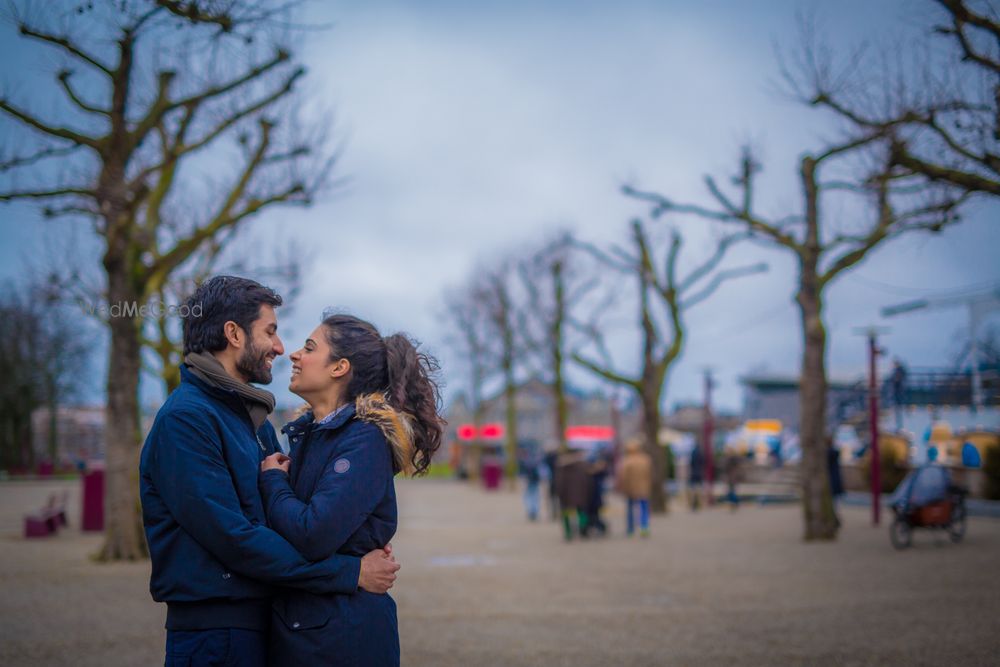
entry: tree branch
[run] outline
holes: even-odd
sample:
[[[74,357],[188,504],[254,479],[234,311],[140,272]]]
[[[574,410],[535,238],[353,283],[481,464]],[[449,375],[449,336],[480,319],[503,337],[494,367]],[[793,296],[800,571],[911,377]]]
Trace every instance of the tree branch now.
[[[211,99],[232,91],[258,78],[264,74],[290,59],[290,54],[284,50],[278,50],[271,60],[250,70],[245,74],[227,83],[207,89],[199,93],[167,105],[164,112],[188,105],[199,105]],[[299,74],[295,74],[291,77],[292,81],[305,71],[299,68]]]
[[[33,190],[0,192],[0,201],[12,201],[18,199],[39,199],[60,197],[67,196],[77,196],[94,197],[95,193],[91,190],[80,188],[69,187],[50,190]]]
[[[19,27],[20,34],[40,40],[60,47],[77,58],[91,65],[109,76],[113,74],[112,69],[102,63],[96,58],[85,52],[84,50],[73,43],[66,37],[61,37],[42,32],[39,30],[31,28],[22,23]]]
[[[195,24],[212,24],[218,26],[220,31],[224,33],[230,32],[235,24],[233,18],[227,11],[219,12],[208,11],[201,8],[197,0],[155,0],[158,7],[165,9],[172,14]]]
[[[81,215],[96,219],[100,217],[99,212],[93,209],[88,208],[84,206],[66,206],[57,208],[46,207],[42,209],[43,216],[47,218],[54,218],[72,215]]]
[[[55,127],[42,122],[27,112],[13,106],[4,99],[0,99],[0,109],[29,126],[47,135],[71,141],[76,144],[89,147],[95,150],[100,150],[100,141],[91,137],[78,133],[67,128]]]
[[[638,262],[637,258],[631,257],[624,257],[620,259],[616,259],[595,246],[589,243],[574,239],[573,242],[574,246],[586,252],[602,263],[609,267],[622,272],[628,273],[634,270]]]
[[[652,203],[654,208],[651,214],[655,218],[668,211],[686,214],[692,214],[707,219],[730,223],[741,222],[747,225],[751,231],[762,233],[782,245],[788,247],[798,253],[800,249],[794,238],[780,229],[778,225],[769,223],[747,212],[745,213],[738,210],[719,189],[714,180],[709,177],[706,181],[708,189],[725,210],[715,211],[694,205],[676,203],[656,193],[643,192],[627,186],[623,188],[624,194]]]
[[[0,162],[0,172],[7,171],[16,168],[26,166],[43,159],[50,157],[66,156],[81,147],[78,145],[57,148],[53,147],[43,149],[31,155],[11,158],[5,161]]]
[[[1000,27],[996,22],[969,9],[962,0],[936,0],[952,17],[953,28],[947,29],[948,33],[955,36],[963,52],[965,60],[970,60],[995,73],[1000,73],[1000,63],[990,59],[976,51],[964,29],[966,23],[990,33],[994,41],[1000,40]]]
[[[208,100],[232,91],[263,75],[270,70],[289,59],[289,53],[280,50],[271,61],[253,69],[243,76],[223,85],[211,88],[182,100],[170,102],[169,97],[169,88],[175,73],[167,71],[161,72],[157,97],[143,118],[131,133],[133,142],[139,143],[150,130],[159,125],[168,113],[182,107],[187,108],[188,122],[199,107]],[[275,91],[256,102],[231,114],[221,123],[203,137],[189,145],[178,145],[174,158],[198,150],[212,141],[239,121],[267,107],[291,91],[296,80],[305,74],[305,69],[300,67],[295,69]],[[149,171],[155,171],[157,167],[152,167]]]
[[[193,152],[203,147],[241,120],[267,107],[282,97],[291,92],[295,81],[305,73],[304,69],[299,68],[292,73],[281,87],[266,97],[230,115],[221,123],[201,138],[189,144],[182,144],[175,152],[177,157]],[[278,161],[280,156],[270,156],[265,161]],[[302,154],[303,149],[299,148],[293,157],[297,157]]]
[[[85,111],[92,113],[106,116],[110,116],[110,112],[96,107],[87,103],[80,98],[72,88],[68,80],[72,76],[72,72],[67,70],[62,70],[57,77],[61,86],[64,90],[71,101]]]
[[[584,357],[577,353],[573,353],[571,357],[575,362],[599,376],[611,382],[628,386],[638,389],[641,385],[640,381],[626,377],[611,370],[600,366],[596,363]]]
[[[156,291],[170,272],[181,263],[204,242],[226,227],[234,226],[242,220],[275,203],[294,201],[303,204],[308,203],[309,199],[305,189],[300,183],[295,183],[284,190],[264,197],[252,197],[239,211],[232,211],[244,196],[248,185],[253,175],[263,160],[270,143],[270,134],[273,127],[268,121],[262,120],[260,124],[262,133],[260,144],[248,161],[242,173],[223,204],[210,222],[193,232],[186,238],[178,241],[173,248],[158,258],[149,269],[147,282],[148,290]]]
[[[944,166],[929,162],[910,153],[902,142],[895,142],[892,146],[892,159],[894,163],[912,171],[923,174],[932,181],[945,182],[953,184],[963,189],[987,193],[993,195],[1000,195],[1000,181],[969,171]]]
[[[769,267],[767,263],[758,263],[758,264],[721,271],[715,275],[708,285],[700,291],[691,296],[684,299],[680,305],[683,311],[703,301],[713,294],[724,282],[734,279],[767,271]]]
[[[719,241],[714,254],[705,262],[700,266],[692,271],[685,279],[681,281],[677,288],[678,292],[682,294],[692,287],[699,281],[714,270],[721,261],[731,245],[751,237],[749,233],[739,233],[725,237]]]
[[[880,130],[867,135],[862,136],[847,142],[829,147],[824,151],[813,157],[813,159],[817,164],[835,156],[847,153],[870,144],[884,138],[884,130]]]

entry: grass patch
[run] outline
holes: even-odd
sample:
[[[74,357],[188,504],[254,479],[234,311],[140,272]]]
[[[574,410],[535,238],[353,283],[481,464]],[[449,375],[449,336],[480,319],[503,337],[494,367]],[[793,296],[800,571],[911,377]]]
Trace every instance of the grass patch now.
[[[448,463],[431,463],[425,475],[421,476],[422,477],[430,479],[449,479],[454,478],[454,472]]]

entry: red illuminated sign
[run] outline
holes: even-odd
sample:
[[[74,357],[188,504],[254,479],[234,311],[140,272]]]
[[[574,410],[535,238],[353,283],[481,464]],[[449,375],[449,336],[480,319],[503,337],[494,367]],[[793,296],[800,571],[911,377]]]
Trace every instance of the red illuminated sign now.
[[[615,432],[612,427],[604,426],[574,426],[566,428],[566,436],[567,440],[593,440],[608,441],[613,440],[615,436]]]
[[[493,423],[485,424],[480,428],[480,436],[485,439],[495,439],[502,438],[504,434],[504,429],[501,424]]]
[[[481,439],[503,439],[505,431],[503,425],[498,423],[489,423],[481,426],[478,431],[478,437]],[[455,431],[458,439],[464,441],[476,440],[477,436],[477,430],[474,424],[460,424]]]

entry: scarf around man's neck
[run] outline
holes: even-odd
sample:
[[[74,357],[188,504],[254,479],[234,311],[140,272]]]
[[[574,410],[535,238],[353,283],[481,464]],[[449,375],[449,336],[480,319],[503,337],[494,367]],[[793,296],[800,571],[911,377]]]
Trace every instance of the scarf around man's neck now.
[[[275,406],[275,397],[269,392],[241,381],[228,374],[223,366],[212,353],[204,352],[190,353],[184,357],[184,362],[194,375],[211,386],[236,392],[243,401],[253,423],[255,430],[259,429]]]

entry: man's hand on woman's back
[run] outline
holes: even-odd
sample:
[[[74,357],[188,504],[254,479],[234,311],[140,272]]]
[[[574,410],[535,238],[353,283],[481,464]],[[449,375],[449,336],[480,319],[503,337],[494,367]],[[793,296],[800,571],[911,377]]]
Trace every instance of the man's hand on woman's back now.
[[[387,545],[385,550],[377,549],[368,553],[362,558],[358,583],[358,587],[371,593],[384,594],[391,588],[395,581],[397,572],[401,566],[395,560],[391,553],[391,545]]]

